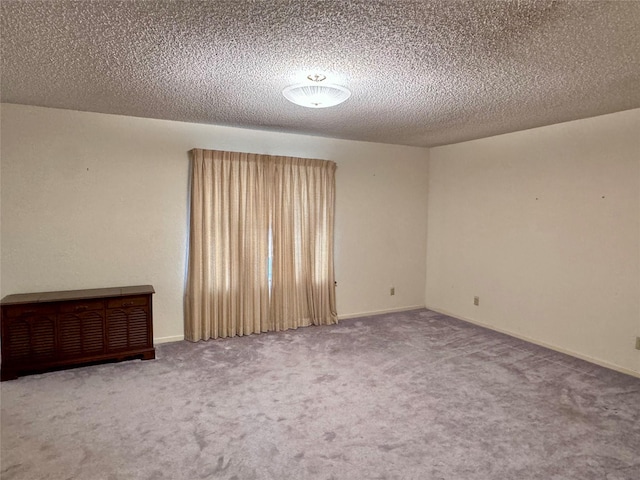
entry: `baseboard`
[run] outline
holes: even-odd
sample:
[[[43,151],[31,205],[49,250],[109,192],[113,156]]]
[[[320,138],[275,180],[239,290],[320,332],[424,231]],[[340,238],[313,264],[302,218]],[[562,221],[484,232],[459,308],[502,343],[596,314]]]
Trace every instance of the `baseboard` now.
[[[339,320],[377,315],[381,314],[399,312],[420,309],[425,309],[424,305],[416,305],[414,306],[410,306],[391,309],[359,313],[340,315],[338,317]],[[184,340],[184,335],[177,335],[179,336],[158,337],[154,339],[154,344],[158,344],[175,342]]]
[[[160,337],[154,338],[154,344],[159,344],[175,342],[184,340],[184,335],[176,335],[178,336],[174,336]]]
[[[426,307],[423,305],[415,305],[413,306],[409,306],[382,310],[365,312],[340,315],[338,317],[339,320],[364,317],[383,314],[390,313],[422,309]]]
[[[544,342],[500,328],[480,322],[476,320],[455,314],[442,309],[425,306],[426,309],[439,313],[470,323],[501,333],[508,335],[512,337],[556,351],[565,354],[569,355],[594,364],[635,377],[640,378],[640,372],[628,369],[602,360],[551,344]]]

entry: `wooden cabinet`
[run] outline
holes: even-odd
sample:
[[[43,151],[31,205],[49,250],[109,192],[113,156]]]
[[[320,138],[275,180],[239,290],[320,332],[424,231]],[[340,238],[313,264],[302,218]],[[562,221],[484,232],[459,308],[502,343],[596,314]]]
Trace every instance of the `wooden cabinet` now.
[[[132,358],[155,359],[152,326],[152,296],[154,289],[149,285],[127,287],[11,295],[4,298],[1,303],[1,351],[2,361],[0,377],[2,381],[16,378],[20,375],[84,364],[107,361],[118,361]]]

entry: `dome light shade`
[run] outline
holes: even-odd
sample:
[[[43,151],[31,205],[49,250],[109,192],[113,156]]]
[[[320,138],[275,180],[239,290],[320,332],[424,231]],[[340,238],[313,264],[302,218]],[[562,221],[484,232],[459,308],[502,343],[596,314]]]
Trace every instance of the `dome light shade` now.
[[[338,85],[328,84],[300,84],[287,87],[282,92],[285,98],[293,103],[304,107],[313,108],[324,108],[337,105],[345,101],[350,97],[351,93],[347,88]]]

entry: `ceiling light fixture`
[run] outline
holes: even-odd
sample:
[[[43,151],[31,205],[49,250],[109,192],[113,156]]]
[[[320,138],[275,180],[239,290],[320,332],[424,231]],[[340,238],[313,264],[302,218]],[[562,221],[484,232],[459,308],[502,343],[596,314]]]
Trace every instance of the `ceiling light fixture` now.
[[[326,80],[326,76],[321,74],[307,75],[307,78],[311,83],[293,85],[285,88],[282,92],[286,99],[300,106],[311,108],[324,108],[337,105],[345,101],[350,97],[351,93],[347,88],[337,85],[320,83]]]

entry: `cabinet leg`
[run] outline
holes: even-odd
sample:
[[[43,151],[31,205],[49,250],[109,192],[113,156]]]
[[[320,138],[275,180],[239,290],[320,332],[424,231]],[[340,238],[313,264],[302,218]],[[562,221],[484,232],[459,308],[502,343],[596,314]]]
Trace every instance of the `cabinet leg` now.
[[[144,353],[142,357],[142,360],[148,360],[155,359],[155,349]]]
[[[11,369],[3,368],[1,369],[0,370],[0,381],[14,380],[18,378],[18,377],[17,373],[13,370]]]

